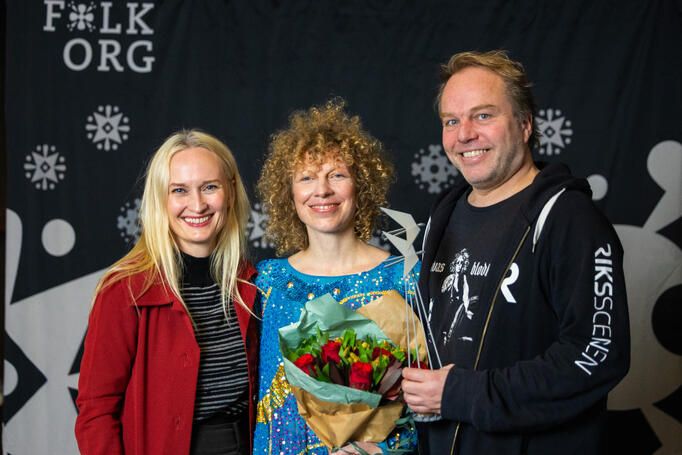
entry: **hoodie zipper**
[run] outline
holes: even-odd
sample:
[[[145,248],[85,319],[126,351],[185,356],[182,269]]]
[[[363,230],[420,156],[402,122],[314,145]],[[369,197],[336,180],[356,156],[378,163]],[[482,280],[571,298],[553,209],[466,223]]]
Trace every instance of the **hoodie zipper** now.
[[[518,245],[502,276],[502,277],[497,286],[496,290],[492,299],[479,344],[473,371],[477,371],[484,341],[486,336],[489,324],[496,300],[503,282],[510,268],[517,256],[529,233],[531,226],[528,226],[525,231],[523,236]],[[462,422],[458,422],[455,431],[453,438],[450,455],[453,455],[461,423]]]

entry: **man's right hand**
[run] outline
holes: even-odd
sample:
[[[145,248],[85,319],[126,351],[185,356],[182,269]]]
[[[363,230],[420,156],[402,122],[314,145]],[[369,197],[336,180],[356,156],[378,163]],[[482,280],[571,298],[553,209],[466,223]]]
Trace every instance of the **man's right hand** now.
[[[438,370],[430,370],[411,368],[404,368],[402,372],[403,378],[402,384],[403,396],[409,407],[415,412],[425,414],[441,414],[441,401],[446,380],[449,371],[454,365],[450,364]]]

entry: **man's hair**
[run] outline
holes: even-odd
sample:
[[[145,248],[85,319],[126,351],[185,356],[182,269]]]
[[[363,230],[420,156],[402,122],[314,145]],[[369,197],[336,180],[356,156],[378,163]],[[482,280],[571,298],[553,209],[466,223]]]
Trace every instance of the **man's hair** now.
[[[341,161],[349,168],[354,184],[355,202],[353,223],[355,234],[360,240],[369,240],[374,229],[381,207],[387,204],[387,191],[394,178],[394,167],[386,157],[382,143],[364,130],[358,116],[349,116],[344,110],[345,102],[340,98],[334,98],[323,105],[297,111],[290,115],[288,127],[273,134],[257,186],[257,191],[268,220],[265,230],[267,239],[273,242],[279,255],[299,251],[308,247],[307,230],[297,214],[293,200],[292,185],[294,174],[303,166],[310,164],[320,166],[327,162]]]
[[[438,91],[436,102],[439,111],[444,89],[449,79],[458,72],[469,67],[478,67],[486,69],[500,76],[505,83],[507,95],[511,102],[514,115],[520,124],[530,116],[531,120],[531,134],[528,141],[529,149],[534,149],[538,142],[540,133],[535,120],[536,106],[531,89],[532,85],[527,76],[521,63],[511,60],[505,50],[494,50],[486,52],[469,51],[455,54],[449,59],[448,63],[441,66],[440,78],[441,82]]]

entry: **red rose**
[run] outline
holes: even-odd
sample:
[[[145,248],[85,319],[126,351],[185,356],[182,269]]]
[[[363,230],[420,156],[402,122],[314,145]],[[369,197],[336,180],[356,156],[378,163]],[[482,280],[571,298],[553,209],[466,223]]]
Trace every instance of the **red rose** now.
[[[385,349],[379,347],[375,347],[372,354],[372,360],[374,360],[381,355],[383,356],[387,356],[389,360],[391,360],[395,357],[390,352]]]
[[[413,360],[409,366],[410,368],[429,369],[429,368],[426,362],[424,361],[420,361],[418,366],[416,360]]]
[[[371,376],[373,369],[372,365],[369,363],[361,362],[357,362],[351,365],[349,387],[356,389],[367,391],[370,387],[371,381]]]
[[[315,374],[314,357],[310,354],[304,354],[297,359],[297,360],[293,363],[307,374],[311,375]]]
[[[341,346],[341,342],[329,342],[321,347],[321,357],[323,362],[327,363],[331,360],[336,364],[340,364],[341,360],[339,356],[339,351]]]

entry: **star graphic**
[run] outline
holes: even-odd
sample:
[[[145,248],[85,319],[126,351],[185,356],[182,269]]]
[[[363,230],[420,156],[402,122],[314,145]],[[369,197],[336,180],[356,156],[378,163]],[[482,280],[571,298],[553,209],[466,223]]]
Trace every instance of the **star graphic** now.
[[[94,142],[98,142],[102,140],[109,139],[117,143],[122,143],[122,139],[119,133],[120,125],[123,114],[120,113],[109,116],[110,110],[107,108],[107,115],[103,115],[99,113],[93,113],[95,121],[97,127],[96,132],[92,140]]]
[[[57,161],[60,154],[56,153],[48,155],[46,150],[44,156],[36,152],[31,152],[35,166],[35,170],[30,182],[35,182],[45,178],[54,182],[58,182],[56,171]]]
[[[544,143],[548,143],[559,147],[564,149],[565,145],[561,132],[563,127],[564,121],[564,117],[557,117],[559,118],[543,120],[541,123],[541,129],[543,133],[542,138]],[[553,134],[544,134],[544,133],[549,131]]]

